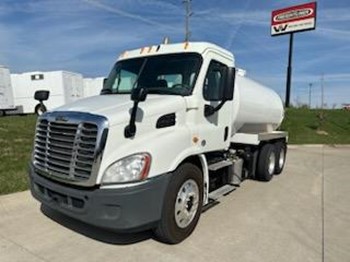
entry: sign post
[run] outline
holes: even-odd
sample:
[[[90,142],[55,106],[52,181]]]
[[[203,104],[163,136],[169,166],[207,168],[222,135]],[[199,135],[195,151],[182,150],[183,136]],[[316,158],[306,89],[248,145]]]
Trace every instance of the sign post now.
[[[271,20],[271,36],[275,36],[287,34],[290,34],[288,62],[286,84],[286,94],[285,107],[289,107],[290,103],[290,96],[292,73],[292,62],[293,48],[294,32],[300,32],[310,30],[314,30],[316,26],[316,2],[308,3],[272,11]]]

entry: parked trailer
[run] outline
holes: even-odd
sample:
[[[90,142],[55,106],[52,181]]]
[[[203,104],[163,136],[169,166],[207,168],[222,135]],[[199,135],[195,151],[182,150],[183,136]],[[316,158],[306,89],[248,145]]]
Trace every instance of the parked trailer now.
[[[35,91],[42,90],[46,90],[50,92],[49,99],[44,103],[48,110],[51,110],[58,107],[75,101],[84,97],[83,82],[83,78],[81,74],[64,71],[59,71],[43,72],[38,71],[34,72],[29,72],[18,74],[11,74],[12,86],[13,86],[15,105],[23,107],[23,113],[33,113],[42,114],[39,102],[34,99]]]
[[[7,111],[11,111],[16,110],[16,106],[15,108],[13,93],[11,84],[10,71],[7,67],[3,66],[0,65],[0,113],[1,115],[5,115]]]
[[[87,97],[99,95],[103,87],[104,77],[98,77],[96,78],[84,78],[84,97]]]
[[[284,167],[287,147],[287,133],[276,130],[284,117],[284,109],[280,97],[272,90],[248,78],[236,70],[234,57],[232,53],[214,44],[189,42],[177,44],[166,44],[124,52],[113,68],[99,96],[84,99],[47,113],[38,118],[33,156],[30,166],[31,193],[43,204],[84,222],[122,232],[129,232],[152,229],[160,240],[169,243],[179,243],[190,235],[196,226],[202,211],[213,206],[219,198],[233,191],[245,179],[271,180],[273,176],[281,173]]]

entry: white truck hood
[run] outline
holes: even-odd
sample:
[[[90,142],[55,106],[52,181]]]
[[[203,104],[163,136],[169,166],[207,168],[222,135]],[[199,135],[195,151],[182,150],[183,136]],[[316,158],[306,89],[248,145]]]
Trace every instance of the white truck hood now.
[[[85,98],[73,103],[67,104],[58,108],[54,109],[54,111],[66,111],[85,112],[100,115],[107,117],[110,126],[128,122],[130,119],[131,110],[133,106],[133,101],[130,100],[130,94],[124,95],[117,94],[119,95],[102,95]],[[140,102],[138,108],[138,114],[137,122],[142,120],[142,119],[151,117],[155,115],[161,115],[169,113],[173,113],[185,108],[186,104],[184,97],[172,95],[159,95],[149,94],[145,102]]]

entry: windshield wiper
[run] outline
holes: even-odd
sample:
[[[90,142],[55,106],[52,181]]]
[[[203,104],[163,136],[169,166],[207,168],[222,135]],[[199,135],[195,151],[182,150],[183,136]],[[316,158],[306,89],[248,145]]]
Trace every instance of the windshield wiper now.
[[[138,83],[138,79],[139,81],[140,75],[141,75],[148,60],[149,59],[145,58],[141,66],[137,76],[134,83],[133,84],[131,91],[132,89],[133,91],[134,87],[135,89]]]
[[[113,93],[111,89],[110,89],[103,89],[100,91],[100,95],[114,94]]]

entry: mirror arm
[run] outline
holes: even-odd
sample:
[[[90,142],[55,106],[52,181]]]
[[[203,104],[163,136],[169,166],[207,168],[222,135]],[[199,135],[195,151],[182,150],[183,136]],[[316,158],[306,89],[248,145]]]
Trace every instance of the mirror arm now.
[[[226,102],[227,100],[225,99],[221,101],[220,104],[215,107],[214,107],[210,105],[205,105],[204,112],[205,117],[208,117],[214,114],[215,112],[219,111]]]
[[[139,101],[135,100],[133,106],[129,123],[129,125],[125,127],[124,132],[124,134],[125,138],[129,138],[134,136],[136,132],[136,125],[135,125],[137,109],[138,109],[138,105]]]
[[[136,132],[136,126],[135,124],[138,107],[139,102],[145,101],[146,99],[147,93],[145,89],[141,87],[140,88],[136,88],[132,90],[131,96],[131,100],[134,101],[130,118],[129,125],[125,127],[124,132],[125,139],[126,138],[130,138],[135,136]]]

